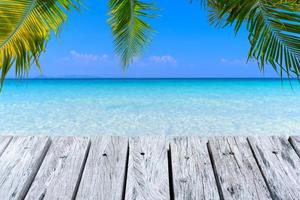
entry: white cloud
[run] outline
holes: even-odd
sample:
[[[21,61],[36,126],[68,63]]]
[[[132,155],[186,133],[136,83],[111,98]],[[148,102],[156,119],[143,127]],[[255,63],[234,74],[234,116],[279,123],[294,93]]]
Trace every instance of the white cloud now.
[[[106,61],[109,56],[106,54],[99,55],[97,54],[92,54],[80,53],[74,50],[71,50],[70,53],[70,57],[66,57],[68,58],[64,60],[69,60],[74,59],[86,62],[97,62]]]
[[[220,62],[224,64],[238,65],[242,65],[246,64],[246,61],[239,59],[229,59],[224,58],[220,59]]]
[[[81,53],[75,50],[71,50],[68,56],[61,58],[61,61],[66,62],[73,62],[83,64],[88,64],[97,63],[97,64],[101,63],[106,64],[104,65],[111,64],[118,65],[120,61],[120,58],[116,55],[99,54]],[[148,66],[159,65],[157,66],[164,65],[176,65],[177,61],[173,56],[169,55],[159,55],[161,56],[155,55],[157,56],[151,56],[145,59],[138,57],[134,57],[132,60],[132,64],[136,66]]]
[[[150,57],[150,61],[151,61],[158,64],[170,64],[175,65],[177,62],[177,60],[173,57],[169,55],[164,55],[160,56],[152,56]]]

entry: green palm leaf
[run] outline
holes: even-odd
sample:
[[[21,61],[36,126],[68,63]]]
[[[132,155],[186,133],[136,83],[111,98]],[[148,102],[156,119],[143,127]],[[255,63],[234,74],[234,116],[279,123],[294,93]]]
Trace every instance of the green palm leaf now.
[[[289,0],[285,1],[255,0],[209,0],[210,13],[210,22],[221,26],[234,25],[236,33],[244,23],[249,33],[248,37],[251,45],[249,52],[248,59],[253,58],[257,60],[260,67],[263,70],[266,64],[271,64],[276,71],[280,73],[281,77],[285,72],[288,77],[295,76],[299,79],[300,71],[300,5],[299,1]]]
[[[110,0],[109,4],[110,10],[110,16],[109,23],[111,26],[114,39],[116,47],[115,51],[121,58],[122,63],[124,70],[132,62],[135,57],[139,56],[144,46],[150,41],[153,31],[150,25],[143,20],[147,18],[152,18],[156,16],[153,11],[156,10],[154,3],[148,3],[137,0]]]
[[[21,0],[0,0],[0,61],[1,79],[1,87],[5,77],[10,68],[14,65],[17,77],[23,76],[28,73],[31,65],[34,61],[39,67],[38,58],[43,51],[52,31],[57,34],[60,27],[67,17],[65,12],[72,7],[78,8],[79,3],[77,0]]]

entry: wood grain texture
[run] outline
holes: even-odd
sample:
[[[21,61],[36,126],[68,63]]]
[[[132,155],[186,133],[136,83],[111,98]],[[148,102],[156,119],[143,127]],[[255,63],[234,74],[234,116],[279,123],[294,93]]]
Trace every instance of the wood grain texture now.
[[[271,199],[270,194],[259,169],[246,138],[244,137],[217,137],[209,139],[209,149],[211,153],[216,173],[216,177],[220,187],[220,192],[224,199],[244,199],[242,200],[250,199],[254,200],[259,199]]]
[[[57,137],[53,139],[52,144],[49,149],[39,170],[27,194],[25,199],[28,200],[42,199],[45,200],[60,200],[70,199],[74,198],[79,182],[83,168],[89,145],[89,139],[82,137]]]
[[[280,137],[250,137],[249,141],[253,150],[259,165],[264,176],[273,199],[294,200],[299,199],[300,195],[300,159],[286,138]]]
[[[207,140],[199,137],[175,137],[171,142],[170,146],[173,177],[174,198],[177,200],[197,200],[208,199],[215,200],[220,199],[212,166],[211,164],[207,147]]]
[[[130,200],[166,200],[170,199],[170,195],[168,173],[168,159],[167,154],[166,141],[164,137],[154,137],[140,137],[130,138],[129,143],[129,158],[127,180],[125,199]]]
[[[289,139],[291,143],[299,157],[300,157],[300,136],[291,136],[290,139]]]
[[[41,164],[50,144],[49,138],[45,137],[14,137],[0,158],[0,199],[5,200],[9,199],[10,200],[17,199],[15,200],[23,199],[27,192]]]
[[[11,136],[0,136],[0,158],[2,154],[10,142],[12,138]]]
[[[76,199],[85,200],[121,200],[124,191],[125,183],[125,175],[127,164],[128,143],[128,139],[124,137],[111,137],[97,137],[91,139],[91,146],[90,151],[83,174],[79,189],[77,195]]]

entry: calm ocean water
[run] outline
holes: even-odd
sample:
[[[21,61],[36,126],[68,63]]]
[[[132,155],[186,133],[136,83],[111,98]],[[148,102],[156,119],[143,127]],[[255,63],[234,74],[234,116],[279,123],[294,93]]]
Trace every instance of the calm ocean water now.
[[[0,97],[0,134],[34,135],[38,134],[59,135],[150,135],[154,134],[177,135],[241,135],[300,134],[300,85],[295,81],[290,85],[288,81],[274,80],[228,79],[202,79],[182,80],[178,79],[156,80],[83,80],[29,80],[25,81],[11,80],[7,81]]]

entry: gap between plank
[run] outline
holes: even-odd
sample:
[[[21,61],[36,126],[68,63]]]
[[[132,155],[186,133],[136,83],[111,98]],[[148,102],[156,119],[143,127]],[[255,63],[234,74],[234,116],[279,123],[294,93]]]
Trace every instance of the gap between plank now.
[[[218,178],[218,175],[216,167],[212,153],[212,152],[209,141],[206,144],[208,152],[212,167],[214,176],[215,178],[216,184],[218,189],[219,197],[220,195],[220,200],[224,200],[224,196],[222,190],[221,185]]]
[[[265,182],[267,187],[272,199],[277,199],[277,197],[272,194],[274,193],[272,193],[268,182],[267,181],[267,180],[264,174],[260,165],[256,156],[254,152],[254,150],[250,142],[248,136],[246,139],[247,141],[253,156],[259,169],[259,170],[262,175],[263,179]]]
[[[167,150],[168,164],[169,180],[169,186],[170,200],[174,200],[175,199],[175,195],[173,181],[173,174],[172,163],[171,150],[171,146],[169,142],[169,149]]]
[[[8,142],[4,148],[2,152],[0,152],[0,157],[1,157],[3,153],[4,153],[6,149],[9,145],[11,142],[13,138],[13,136],[11,136]]]
[[[86,164],[87,158],[88,160],[91,144],[91,140],[89,137],[88,147],[87,147],[83,162],[81,167],[78,179],[76,183],[75,189],[73,195],[72,200],[75,200],[77,195],[79,186],[82,179],[82,177]]]
[[[127,149],[126,159],[125,166],[124,180],[123,184],[122,199],[123,200],[125,200],[126,191],[127,179],[128,170],[129,160],[129,154],[130,148],[129,144],[129,140],[127,137],[127,146],[128,144]]]
[[[300,152],[298,153],[296,146],[293,145],[295,144],[293,144],[291,136],[289,136],[288,140],[296,154],[300,157]]]
[[[41,166],[42,166],[42,162],[43,163],[46,156],[50,147],[52,144],[52,140],[49,136],[48,141],[50,142],[47,142],[45,151],[42,156],[40,163],[39,162],[38,167],[36,171],[33,175],[33,177],[29,184],[28,189],[27,187],[24,193],[25,194],[23,198],[24,200],[27,195],[29,191],[29,190],[31,187],[36,176],[39,171]]]

